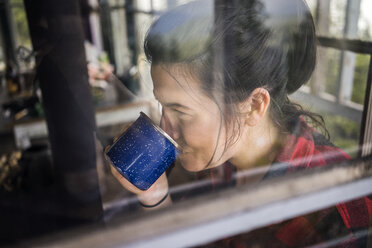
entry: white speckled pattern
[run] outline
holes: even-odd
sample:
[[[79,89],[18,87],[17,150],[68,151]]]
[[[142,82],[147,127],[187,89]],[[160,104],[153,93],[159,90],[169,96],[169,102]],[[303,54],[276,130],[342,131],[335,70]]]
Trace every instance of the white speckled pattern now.
[[[141,115],[126,131],[111,147],[106,154],[110,159],[112,163],[124,177],[141,190],[147,190],[160,176],[174,161],[180,152],[176,148],[174,144],[165,136],[160,133],[148,119],[141,114]]]

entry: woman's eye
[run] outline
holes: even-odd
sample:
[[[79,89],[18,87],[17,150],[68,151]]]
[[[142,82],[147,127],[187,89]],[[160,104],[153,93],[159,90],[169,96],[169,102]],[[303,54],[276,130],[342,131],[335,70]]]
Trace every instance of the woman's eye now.
[[[173,111],[179,115],[185,115],[187,114],[177,109],[173,109]]]
[[[191,115],[187,113],[177,109],[173,109],[174,112],[178,117],[182,119],[186,119],[191,117]]]

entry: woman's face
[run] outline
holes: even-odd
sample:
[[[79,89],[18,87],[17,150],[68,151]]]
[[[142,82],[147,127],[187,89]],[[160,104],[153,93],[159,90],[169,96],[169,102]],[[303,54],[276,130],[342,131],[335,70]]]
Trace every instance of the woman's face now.
[[[224,151],[226,136],[226,128],[221,120],[221,115],[217,104],[206,95],[201,90],[199,81],[185,72],[180,65],[153,65],[151,69],[151,74],[154,86],[154,94],[156,98],[162,106],[162,116],[160,125],[182,148],[182,153],[178,158],[184,168],[189,171],[198,171],[208,168],[218,166],[230,158],[233,153],[232,146],[225,153]]]

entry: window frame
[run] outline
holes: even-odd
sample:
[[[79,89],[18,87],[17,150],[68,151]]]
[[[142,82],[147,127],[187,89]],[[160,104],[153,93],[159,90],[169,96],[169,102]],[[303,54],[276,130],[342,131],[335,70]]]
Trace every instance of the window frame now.
[[[372,156],[359,161],[351,161],[334,165],[299,172],[263,183],[259,186],[248,185],[217,192],[174,204],[169,207],[153,212],[142,212],[127,216],[118,216],[106,223],[105,228],[97,226],[75,230],[61,235],[50,235],[46,238],[42,238],[31,242],[27,241],[27,245],[56,244],[60,247],[80,246],[95,247],[120,246],[131,247],[186,247],[205,244],[209,242],[252,230],[331,206],[341,202],[345,202],[372,194]]]

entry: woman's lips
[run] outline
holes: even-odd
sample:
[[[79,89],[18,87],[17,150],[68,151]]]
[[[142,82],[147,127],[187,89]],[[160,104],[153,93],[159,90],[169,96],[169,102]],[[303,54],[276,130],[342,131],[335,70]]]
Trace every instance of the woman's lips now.
[[[191,151],[189,150],[182,150],[182,153],[180,154],[184,154],[191,153]]]

